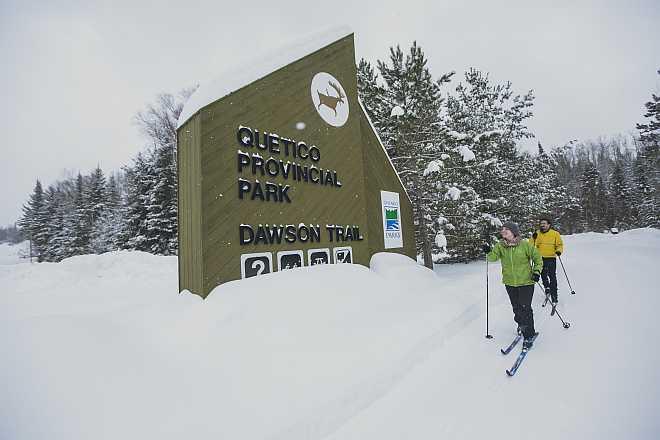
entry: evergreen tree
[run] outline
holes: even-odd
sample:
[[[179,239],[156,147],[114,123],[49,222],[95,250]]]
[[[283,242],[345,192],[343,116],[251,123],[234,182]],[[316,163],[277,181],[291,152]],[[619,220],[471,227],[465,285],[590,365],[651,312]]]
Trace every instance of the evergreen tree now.
[[[660,96],[652,93],[652,99],[645,104],[647,111],[644,115],[648,122],[636,125],[640,133],[637,157],[634,164],[634,182],[635,202],[637,214],[637,221],[640,226],[660,227]]]
[[[117,250],[121,248],[121,239],[123,227],[122,204],[121,191],[115,174],[111,174],[108,180],[106,188],[106,209],[102,217],[97,226],[96,238],[93,244],[95,253],[100,253]]]
[[[170,147],[160,146],[153,153],[153,167],[148,168],[153,172],[150,180],[153,184],[146,207],[147,215],[146,224],[147,230],[145,234],[149,251],[155,254],[171,255],[176,254],[177,246],[177,208],[176,185],[177,181],[175,161],[173,155],[174,150]]]
[[[139,250],[149,252],[149,234],[147,222],[148,212],[148,207],[154,182],[151,166],[141,153],[134,159],[133,167],[126,168],[127,184],[127,190],[126,203],[123,210],[123,214],[125,221],[124,227],[121,235],[120,242],[125,249]]]
[[[74,182],[68,181],[63,182],[59,182],[54,186],[55,192],[52,202],[54,206],[50,209],[53,214],[50,220],[49,228],[51,229],[51,244],[50,261],[59,261],[71,255],[69,249],[69,244],[71,240],[70,230],[67,227],[66,218],[73,210],[73,204],[72,191],[69,189],[74,187]]]
[[[91,228],[93,228],[95,224],[102,216],[107,204],[106,187],[106,182],[104,174],[101,168],[98,166],[92,172],[88,178],[88,183],[85,189],[85,201],[87,206],[88,216]]]
[[[414,219],[416,230],[416,250],[423,256],[424,264],[428,267],[432,267],[432,245],[435,234],[431,201],[436,198],[436,190],[424,176],[424,172],[428,164],[434,157],[439,147],[438,126],[442,101],[440,90],[441,85],[449,81],[453,73],[443,75],[439,80],[434,80],[427,66],[427,60],[422,49],[414,42],[406,56],[399,46],[390,49],[389,63],[378,61],[378,70],[385,84],[382,88],[377,87],[373,72],[368,64],[362,63],[359,67],[360,88],[363,93],[368,114],[375,119],[374,123],[394,164],[412,202]]]
[[[90,252],[90,241],[91,229],[90,214],[86,203],[85,196],[86,189],[83,176],[79,173],[75,181],[75,185],[72,196],[73,200],[71,211],[67,213],[64,219],[64,229],[65,235],[68,240],[66,252],[65,253],[66,257],[86,254]]]
[[[653,145],[657,146],[660,142],[660,95],[652,94],[651,100],[645,103],[647,111],[643,116],[648,119],[648,122],[641,124],[637,124],[637,128],[640,133],[640,138],[641,142],[647,145]],[[660,69],[656,72],[660,75]]]
[[[104,174],[101,168],[98,166],[91,173],[88,178],[88,183],[85,192],[85,202],[87,213],[87,217],[89,224],[90,237],[89,242],[89,251],[95,253],[102,253],[108,250],[102,243],[106,242],[105,232],[103,225],[108,203],[106,189],[106,182]]]
[[[114,211],[118,209],[121,205],[121,192],[117,178],[115,174],[111,174],[107,182],[106,190],[107,208],[110,211]]]
[[[380,134],[382,122],[385,122],[385,112],[383,99],[385,92],[383,88],[378,86],[377,79],[378,76],[371,64],[362,58],[357,66],[357,84],[359,97],[369,117]]]
[[[153,148],[133,175],[134,180],[129,187],[133,189],[139,188],[145,191],[139,195],[130,194],[130,212],[132,225],[128,229],[132,235],[128,242],[129,247],[154,253],[168,255],[177,253],[178,242],[177,235],[178,220],[176,138],[177,122],[185,101],[197,89],[194,87],[180,91],[179,98],[167,93],[159,95],[155,104],[148,104],[146,109],[138,113],[135,119],[143,134],[151,141]],[[137,208],[136,203],[143,203],[143,208]]]
[[[635,160],[633,167],[634,200],[636,215],[636,222],[639,227],[660,227],[660,204],[658,198],[658,187],[657,183],[659,166],[658,168],[657,150],[654,146],[642,145]]]
[[[522,139],[532,136],[525,124],[532,114],[530,110],[534,97],[531,91],[522,96],[514,95],[511,83],[500,85],[491,83],[488,75],[471,68],[465,75],[465,83],[460,83],[448,98],[443,123],[446,128],[443,138],[443,150],[437,159],[443,160],[445,166],[439,169],[437,184],[442,194],[453,187],[461,190],[462,203],[461,214],[449,223],[455,229],[447,236],[449,249],[461,250],[446,261],[467,261],[481,257],[480,245],[484,240],[484,235],[489,237],[503,220],[510,219],[523,223],[530,215],[530,201],[524,197],[534,195],[535,191],[529,184],[535,173],[529,156],[518,156],[517,143]],[[442,218],[450,218],[457,207],[445,197],[441,197],[438,202]]]
[[[56,209],[58,201],[56,189],[51,184],[44,193],[44,209],[45,215],[44,234],[46,238],[46,243],[43,252],[43,261],[57,261],[56,255],[57,253],[56,241],[54,240],[60,231],[61,226],[57,221]]]
[[[614,167],[609,179],[609,192],[611,197],[610,214],[609,224],[613,227],[628,229],[632,223],[631,201],[631,189],[625,177],[624,166],[622,159],[616,159]]]
[[[19,221],[18,224],[21,229],[24,236],[31,241],[31,256],[37,257],[37,261],[41,262],[44,258],[44,252],[47,244],[48,238],[46,227],[47,214],[45,209],[44,194],[41,182],[37,180],[35,187],[27,203],[23,208],[23,215]]]
[[[607,204],[606,194],[602,178],[594,165],[590,165],[585,170],[580,179],[583,230],[587,231],[591,230],[602,231],[605,226],[605,208]]]

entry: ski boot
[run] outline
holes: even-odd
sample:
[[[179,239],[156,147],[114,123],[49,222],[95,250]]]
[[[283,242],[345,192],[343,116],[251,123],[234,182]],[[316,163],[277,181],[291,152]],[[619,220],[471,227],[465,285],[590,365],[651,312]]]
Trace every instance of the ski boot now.
[[[537,335],[538,337],[538,332],[536,332],[533,336],[529,338],[525,338],[523,341],[522,349],[525,351],[526,351],[532,348],[533,346],[534,341],[536,337]]]

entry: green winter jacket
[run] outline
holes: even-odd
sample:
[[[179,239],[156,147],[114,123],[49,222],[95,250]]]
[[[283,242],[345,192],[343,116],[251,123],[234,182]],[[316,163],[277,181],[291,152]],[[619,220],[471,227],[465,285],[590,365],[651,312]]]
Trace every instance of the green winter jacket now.
[[[532,273],[540,274],[542,270],[543,262],[541,255],[534,245],[527,240],[521,240],[515,245],[509,246],[502,240],[495,245],[487,255],[487,259],[492,262],[501,260],[502,272],[502,281],[505,285],[515,287],[529,285],[533,285]]]

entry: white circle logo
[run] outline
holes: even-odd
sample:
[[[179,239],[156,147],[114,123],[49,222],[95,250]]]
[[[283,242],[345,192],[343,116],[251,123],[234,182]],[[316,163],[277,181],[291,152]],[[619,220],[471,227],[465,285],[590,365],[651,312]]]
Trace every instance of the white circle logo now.
[[[319,72],[313,78],[311,84],[311,94],[312,100],[317,111],[324,121],[333,126],[340,127],[346,123],[349,115],[349,106],[345,91],[338,80],[328,73],[324,72]]]

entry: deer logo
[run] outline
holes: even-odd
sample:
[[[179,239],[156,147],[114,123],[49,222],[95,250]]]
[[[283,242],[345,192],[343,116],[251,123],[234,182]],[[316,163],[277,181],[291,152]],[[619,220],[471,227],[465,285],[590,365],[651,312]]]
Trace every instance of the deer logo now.
[[[349,112],[349,105],[345,90],[337,79],[328,73],[324,72],[319,72],[313,77],[310,90],[313,103],[317,111],[324,121],[333,126],[339,127],[345,124],[348,118]]]
[[[337,117],[337,111],[336,109],[338,105],[344,103],[344,98],[347,98],[342,92],[341,88],[335,83],[330,81],[328,84],[336,91],[338,96],[329,95],[326,88],[326,95],[317,90],[318,95],[319,99],[319,104],[316,106],[318,110],[323,104],[333,110]]]

